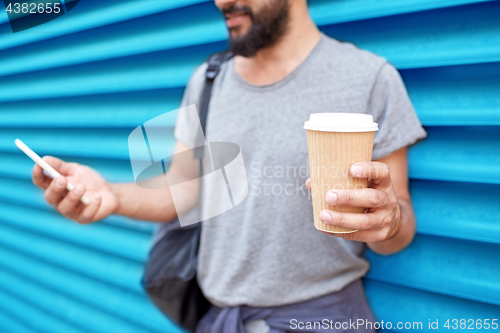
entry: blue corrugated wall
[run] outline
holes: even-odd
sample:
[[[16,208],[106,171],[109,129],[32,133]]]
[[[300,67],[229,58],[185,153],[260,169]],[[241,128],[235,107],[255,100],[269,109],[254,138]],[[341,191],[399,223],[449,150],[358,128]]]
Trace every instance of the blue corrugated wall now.
[[[128,155],[127,138],[131,130],[145,121],[178,107],[183,89],[194,68],[211,53],[225,49],[226,27],[212,1],[185,0],[81,0],[69,14],[36,28],[13,34],[4,11],[0,15],[0,332],[179,332],[147,300],[139,284],[154,225],[113,217],[92,225],[81,226],[63,218],[44,202],[42,194],[30,182],[31,162],[12,144],[17,136],[42,155],[48,154],[93,166],[111,181],[133,181]],[[366,251],[372,267],[365,281],[368,299],[378,319],[392,322],[423,321],[422,331],[430,331],[427,320],[438,321],[441,328],[447,319],[500,319],[500,2],[469,0],[309,0],[311,14],[324,32],[341,40],[351,41],[386,58],[400,70],[418,114],[429,134],[428,139],[415,145],[409,152],[411,192],[418,221],[418,233],[413,243],[398,255],[382,256]]]

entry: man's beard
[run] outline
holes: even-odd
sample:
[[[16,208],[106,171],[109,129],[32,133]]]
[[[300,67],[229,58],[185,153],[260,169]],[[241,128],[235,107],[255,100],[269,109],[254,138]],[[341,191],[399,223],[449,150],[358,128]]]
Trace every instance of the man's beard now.
[[[248,6],[238,7],[234,6],[228,7],[223,9],[223,14],[231,13],[240,11],[248,14],[252,22],[251,26],[245,34],[241,36],[230,37],[229,42],[229,49],[235,55],[240,55],[244,57],[251,58],[261,49],[274,45],[282,36],[286,34],[288,30],[289,14],[289,0],[272,0],[255,14],[252,11]]]

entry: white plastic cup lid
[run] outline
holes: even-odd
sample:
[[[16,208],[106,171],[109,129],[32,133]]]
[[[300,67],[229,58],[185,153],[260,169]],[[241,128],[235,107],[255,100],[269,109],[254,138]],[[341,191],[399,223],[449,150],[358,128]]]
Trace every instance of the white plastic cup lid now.
[[[310,119],[304,123],[304,129],[310,130],[332,132],[365,132],[378,131],[378,124],[373,121],[373,116],[368,114],[348,113],[316,113],[310,115]]]

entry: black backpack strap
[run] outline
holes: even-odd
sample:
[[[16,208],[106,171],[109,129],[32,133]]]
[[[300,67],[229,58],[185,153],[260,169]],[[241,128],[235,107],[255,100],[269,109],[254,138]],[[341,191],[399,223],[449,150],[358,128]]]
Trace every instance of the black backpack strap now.
[[[207,61],[208,65],[205,74],[205,84],[201,96],[198,110],[199,114],[202,131],[198,136],[204,135],[206,139],[206,124],[209,108],[209,104],[211,96],[212,89],[215,78],[219,72],[222,64],[233,56],[232,52],[226,51],[227,52],[216,53],[210,56]],[[195,149],[195,158],[202,158],[203,156],[204,149]]]

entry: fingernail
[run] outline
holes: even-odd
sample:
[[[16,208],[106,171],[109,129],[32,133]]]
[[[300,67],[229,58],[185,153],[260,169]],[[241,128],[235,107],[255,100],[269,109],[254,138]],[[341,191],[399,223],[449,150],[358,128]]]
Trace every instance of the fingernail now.
[[[336,202],[337,198],[337,194],[335,192],[329,191],[326,195],[326,201],[330,204],[334,204]]]
[[[93,196],[97,199],[101,199],[101,195],[98,193],[97,193]]]
[[[56,181],[56,186],[59,188],[63,188],[65,186],[65,182],[63,178],[61,177],[59,177]]]
[[[355,164],[351,167],[351,171],[354,175],[358,176],[361,176],[362,175],[363,167],[359,165]]]
[[[75,194],[80,195],[82,195],[84,192],[84,188],[82,184],[78,184],[75,188],[74,190]]]
[[[325,211],[321,211],[319,215],[319,219],[323,222],[327,222],[331,221],[331,217],[330,214]]]

